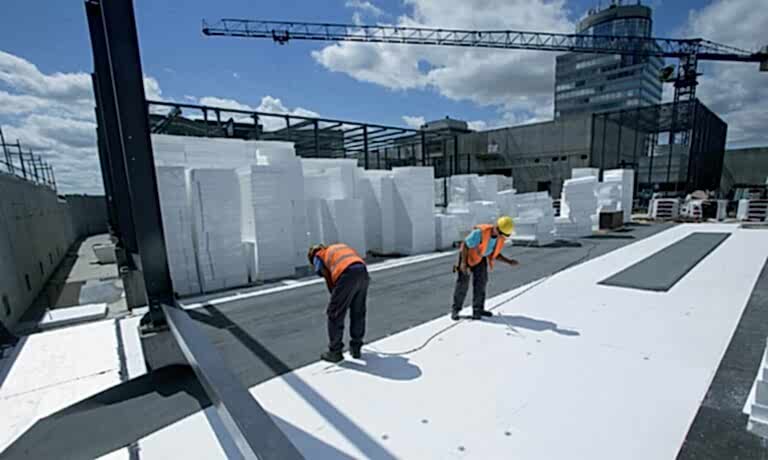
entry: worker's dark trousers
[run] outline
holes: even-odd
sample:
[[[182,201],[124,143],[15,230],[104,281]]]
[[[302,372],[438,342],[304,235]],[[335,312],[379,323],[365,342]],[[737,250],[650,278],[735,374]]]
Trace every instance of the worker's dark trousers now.
[[[362,346],[365,332],[366,308],[366,300],[369,281],[369,276],[366,269],[346,269],[341,275],[332,290],[330,302],[327,309],[328,320],[329,350],[334,352],[343,350],[343,338],[345,318],[348,309],[350,313],[350,348],[357,348]]]
[[[473,293],[473,313],[478,313],[484,310],[485,299],[486,295],[486,287],[488,280],[488,276],[487,259],[484,257],[477,265],[470,267],[471,275],[468,273],[464,273],[459,270],[454,292],[452,310],[456,312],[462,309],[469,287],[470,276],[472,277]]]

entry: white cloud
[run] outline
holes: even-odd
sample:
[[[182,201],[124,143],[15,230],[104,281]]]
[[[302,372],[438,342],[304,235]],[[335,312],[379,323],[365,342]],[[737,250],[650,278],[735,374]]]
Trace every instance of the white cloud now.
[[[422,125],[426,123],[424,116],[409,116],[405,115],[407,116],[402,116],[403,121],[405,122],[408,127],[416,129],[420,129]]]
[[[62,193],[103,193],[96,143],[93,96],[90,76],[84,72],[44,74],[33,64],[20,57],[0,51],[0,120],[6,139],[13,143],[18,138],[25,150],[31,149],[54,167],[59,188]],[[231,99],[212,97],[197,98],[190,95],[184,95],[185,100],[202,104],[234,109],[266,111],[308,116],[318,116],[315,112],[302,108],[289,109],[277,98],[266,96],[256,108]],[[144,82],[146,97],[151,100],[165,100],[159,82],[154,78],[146,76]],[[264,124],[283,123],[278,119],[271,119]]]
[[[380,16],[384,14],[382,10],[369,1],[359,0],[347,0],[345,4],[346,7],[356,9],[374,16]]]
[[[488,123],[482,120],[477,120],[473,121],[469,121],[468,124],[468,128],[472,130],[478,131],[482,131],[488,129]]]
[[[201,97],[197,102],[202,105],[238,110],[247,111],[265,112],[279,114],[286,114],[298,116],[313,117],[319,117],[319,113],[300,107],[289,109],[280,99],[268,95],[262,98],[259,105],[256,107],[231,99],[212,96]],[[260,122],[267,131],[278,129],[285,127],[285,123],[283,118],[264,117],[260,117]],[[251,121],[250,117],[246,116],[244,117],[233,117],[238,121]]]
[[[768,74],[759,72],[757,64],[735,63],[715,63],[701,65],[700,68],[704,75],[700,78],[697,96],[717,114],[728,123],[728,147],[768,145],[768,112],[765,108],[765,102],[768,98]],[[683,30],[686,36],[700,37],[729,45],[751,50],[755,50],[767,43],[765,32],[768,28],[768,14],[764,14],[765,6],[764,0],[743,0],[739,1],[717,0],[700,10],[691,11]]]
[[[239,79],[240,78],[240,74],[237,72],[233,72],[233,74],[232,74],[235,79]]]
[[[502,118],[512,118],[527,121],[552,116],[555,54],[547,52],[475,49],[451,47],[341,42],[311,53],[316,61],[332,71],[345,73],[360,81],[369,82],[394,90],[434,88],[439,94],[452,100],[469,101],[479,105],[497,107],[502,113]],[[409,12],[398,18],[396,25],[470,29],[509,29],[571,32],[575,26],[569,19],[564,0],[404,0]]]

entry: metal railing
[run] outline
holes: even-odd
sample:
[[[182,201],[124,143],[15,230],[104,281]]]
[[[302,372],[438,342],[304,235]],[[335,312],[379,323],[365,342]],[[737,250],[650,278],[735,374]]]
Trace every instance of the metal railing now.
[[[37,184],[46,186],[56,190],[56,182],[53,167],[42,159],[42,157],[33,153],[31,149],[24,149],[21,143],[18,139],[12,144],[7,143],[0,126],[0,173],[6,173]]]

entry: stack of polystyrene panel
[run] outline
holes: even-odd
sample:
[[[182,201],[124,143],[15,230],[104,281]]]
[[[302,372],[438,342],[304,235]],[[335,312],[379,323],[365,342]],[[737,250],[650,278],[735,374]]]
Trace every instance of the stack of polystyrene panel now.
[[[151,137],[155,166],[184,166],[187,164],[185,147],[185,141],[186,137],[154,134]]]
[[[282,165],[260,165],[238,170],[243,199],[245,203],[243,214],[242,237],[243,241],[255,243],[256,267],[256,279],[267,280],[294,275],[297,264],[297,252],[293,232],[293,212],[291,196],[291,187],[295,185]],[[293,177],[294,182],[302,179]]]
[[[448,178],[448,197],[449,203],[460,204],[471,200],[470,195],[471,181],[478,176],[474,175],[455,175]]]
[[[575,179],[576,178],[587,177],[591,176],[594,177],[599,178],[599,174],[600,170],[597,168],[573,168],[572,171],[571,178]]]
[[[517,207],[515,202],[516,194],[516,189],[508,189],[506,190],[500,191],[497,193],[497,197],[496,201],[498,205],[499,209],[499,215],[506,215],[514,218],[517,214]]]
[[[192,208],[195,247],[197,255],[199,273],[203,291],[213,291],[246,284],[248,277],[247,263],[244,259],[244,249],[241,237],[241,210],[240,187],[236,171],[231,169],[193,169],[190,174],[190,200]]]
[[[631,222],[632,209],[634,196],[634,171],[630,169],[618,169],[614,170],[608,170],[603,172],[603,182],[608,183],[613,182],[621,184],[621,195],[620,210],[622,210],[624,215],[624,223],[628,223]]]
[[[765,221],[768,217],[768,200],[762,199],[743,199],[738,201],[737,214],[737,219],[747,221]]]
[[[351,199],[356,197],[355,189],[357,178],[357,161],[349,159],[309,159],[303,158],[301,162],[304,176],[311,178],[309,183],[305,182],[306,189],[304,194],[309,198],[338,199]],[[325,176],[322,180],[316,176]]]
[[[549,244],[554,241],[553,230],[554,232],[554,214],[551,198],[547,192],[535,192],[531,193],[517,194],[516,198],[517,212],[517,218],[514,219],[515,223],[515,235],[519,237],[525,237],[530,239],[540,245],[544,245]]]
[[[433,215],[434,201],[433,189],[434,177],[433,167],[405,167],[392,169],[395,189],[395,251],[402,254],[414,254],[433,251],[435,247],[435,236]]]
[[[492,201],[496,199],[496,195],[499,189],[498,181],[500,176],[496,175],[485,175],[478,178],[477,196],[471,197],[473,201]]]
[[[499,175],[498,178],[498,192],[514,189],[514,182],[513,177],[509,176],[505,176]]]
[[[453,243],[461,239],[460,238],[458,228],[459,219],[455,215],[443,214],[434,214],[435,224],[435,229],[436,249],[446,249],[452,247]]]
[[[455,217],[456,226],[459,233],[460,239],[468,234],[475,224],[472,215],[469,210],[466,203],[450,203],[446,210],[446,214],[450,215]]]
[[[345,199],[341,200],[327,200],[328,209],[336,229],[337,235],[336,241],[326,239],[325,244],[331,244],[339,242],[344,243],[356,250],[364,258],[367,251],[365,235],[364,216],[362,200],[356,199]]]
[[[585,176],[579,178],[564,180],[560,216],[555,221],[556,236],[563,238],[578,238],[592,234],[593,218],[597,208],[597,200],[595,192],[597,181],[594,176]]]
[[[393,173],[389,171],[365,170],[358,170],[358,184],[356,190],[358,197],[363,202],[366,243],[368,250],[383,253],[394,252],[394,216]]]
[[[255,149],[258,165],[275,167],[279,167],[285,175],[285,182],[291,186],[284,188],[290,202],[290,207],[292,211],[292,223],[291,227],[294,243],[294,265],[297,267],[306,265],[306,252],[308,245],[307,215],[306,210],[303,173],[303,167],[301,161],[295,154],[294,144],[290,142],[266,141],[253,141],[249,142]]]
[[[620,210],[622,197],[622,184],[617,182],[602,182],[597,184],[596,190],[597,200],[597,207],[598,211],[616,211]]]
[[[652,199],[649,208],[649,216],[653,219],[674,219],[679,217],[680,209],[680,200],[676,198],[663,198],[659,199]]]
[[[467,207],[472,217],[472,219],[475,224],[491,224],[495,223],[499,216],[499,209],[497,203],[494,201],[472,201],[467,203]]]
[[[201,291],[193,241],[192,222],[191,210],[189,205],[185,167],[159,166],[156,171],[160,205],[170,274],[175,292],[180,295],[199,294]]]
[[[257,159],[256,151],[249,142],[239,139],[184,137],[184,144],[186,159],[185,165],[189,168],[230,168],[235,169],[248,166],[256,163]]]

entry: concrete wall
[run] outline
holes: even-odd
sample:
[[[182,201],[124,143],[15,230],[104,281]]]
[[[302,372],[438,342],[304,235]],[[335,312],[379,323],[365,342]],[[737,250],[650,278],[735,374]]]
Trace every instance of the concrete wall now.
[[[99,219],[106,221],[103,197],[76,198],[72,207],[68,202],[58,197],[52,189],[31,183],[7,174],[0,174],[0,321],[10,328],[16,323],[33,301],[66,254],[71,245],[79,238],[93,232],[105,231],[106,224],[96,225]]]
[[[559,196],[562,182],[570,177],[572,168],[589,166],[589,161],[591,134],[591,116],[562,117],[558,120],[468,134],[461,136],[459,140],[461,154],[472,154],[471,173],[511,173],[514,178],[516,189],[521,192],[537,191],[541,183],[551,182],[549,190],[554,196]]]
[[[106,204],[106,200],[104,196],[75,195],[63,195],[69,208],[70,214],[76,235],[80,237],[104,233],[108,233],[108,221]]]

